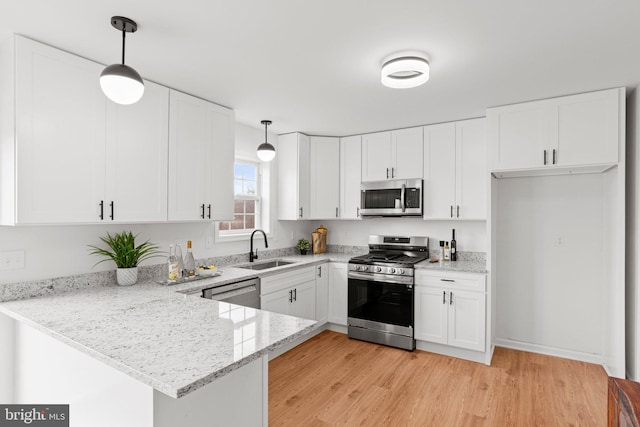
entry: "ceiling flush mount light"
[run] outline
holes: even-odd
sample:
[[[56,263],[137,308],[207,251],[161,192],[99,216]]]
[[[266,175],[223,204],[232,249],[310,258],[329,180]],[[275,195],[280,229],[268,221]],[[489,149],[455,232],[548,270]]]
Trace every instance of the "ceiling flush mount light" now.
[[[128,105],[137,102],[142,96],[144,92],[144,83],[139,73],[134,69],[125,64],[125,37],[127,32],[134,33],[137,29],[137,23],[127,17],[113,16],[110,22],[113,27],[122,32],[122,63],[109,65],[102,72],[100,76],[100,85],[104,94],[111,100],[119,104]]]
[[[390,59],[384,62],[381,71],[381,82],[386,86],[392,88],[411,88],[419,86],[423,84],[429,80],[429,62],[423,57],[411,55],[412,56],[401,56]]]
[[[261,122],[265,127],[265,142],[259,145],[257,149],[257,155],[259,159],[266,162],[271,161],[275,156],[276,152],[274,146],[268,143],[267,133],[267,129],[268,125],[272,124],[272,121],[268,120],[262,120]]]

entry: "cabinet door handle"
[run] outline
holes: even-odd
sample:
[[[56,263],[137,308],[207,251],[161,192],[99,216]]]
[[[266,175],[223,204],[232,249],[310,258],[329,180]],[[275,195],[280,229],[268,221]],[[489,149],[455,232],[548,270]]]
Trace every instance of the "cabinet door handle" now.
[[[455,282],[455,280],[451,279],[447,279],[441,278],[440,280],[444,282]]]
[[[110,218],[112,220],[114,220],[114,201],[111,201],[110,204],[110,211],[111,209]]]
[[[360,217],[360,209],[361,208],[357,207],[357,217]]]
[[[208,206],[208,219],[211,219],[211,214],[212,206],[210,203]]]
[[[395,176],[395,169],[393,166],[391,169],[391,178],[394,178]]]
[[[337,219],[339,216],[339,209],[340,208],[336,207],[336,215],[335,213]]]
[[[389,168],[387,168],[386,171],[386,178],[389,179]]]
[[[458,218],[460,217],[459,213],[460,209],[459,205],[457,205],[456,208],[456,217]]]
[[[104,202],[102,199],[99,204],[100,208],[100,212],[99,217],[101,220],[104,220]]]
[[[449,302],[451,306],[453,303],[453,292],[450,292],[449,297]]]
[[[318,266],[318,277],[320,277],[321,279],[322,275],[322,266]]]
[[[446,304],[446,291],[443,291],[443,299],[442,303],[445,304]]]
[[[543,150],[543,164],[546,165],[547,165],[547,150]]]
[[[302,218],[303,218],[303,207],[300,207],[299,210],[299,217]]]
[[[552,154],[552,161],[555,166],[556,163],[556,149],[553,149]]]
[[[453,218],[453,205],[450,205],[450,217]]]
[[[289,302],[292,303],[293,301],[293,290],[290,290],[289,293]]]
[[[294,288],[293,293],[293,300],[296,301],[297,301],[297,288]]]
[[[205,219],[205,204],[202,204],[201,207],[201,218],[204,219]]]

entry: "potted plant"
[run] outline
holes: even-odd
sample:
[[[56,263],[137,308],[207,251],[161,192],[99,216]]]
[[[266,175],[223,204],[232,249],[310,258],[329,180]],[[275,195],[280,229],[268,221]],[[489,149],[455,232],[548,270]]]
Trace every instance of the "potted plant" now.
[[[117,265],[117,280],[119,285],[132,285],[137,282],[138,272],[138,265],[143,261],[150,258],[160,256],[161,252],[158,247],[148,240],[136,246],[135,241],[135,237],[129,230],[112,236],[107,232],[106,237],[99,237],[110,249],[104,249],[96,246],[90,245],[92,255],[102,256],[104,259],[96,263],[94,266],[102,262],[111,260]]]
[[[300,239],[297,243],[296,247],[300,250],[300,254],[302,255],[306,255],[307,252],[310,248],[310,243],[308,240],[304,239]]]

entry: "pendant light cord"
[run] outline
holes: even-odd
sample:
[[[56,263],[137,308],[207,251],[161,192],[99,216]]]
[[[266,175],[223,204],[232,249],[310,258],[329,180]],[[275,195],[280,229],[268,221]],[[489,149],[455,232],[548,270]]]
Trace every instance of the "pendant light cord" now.
[[[265,143],[267,143],[268,142],[267,137],[267,129],[268,123],[265,122]]]
[[[122,65],[125,65],[125,42],[126,32],[125,28],[123,28],[122,33]]]

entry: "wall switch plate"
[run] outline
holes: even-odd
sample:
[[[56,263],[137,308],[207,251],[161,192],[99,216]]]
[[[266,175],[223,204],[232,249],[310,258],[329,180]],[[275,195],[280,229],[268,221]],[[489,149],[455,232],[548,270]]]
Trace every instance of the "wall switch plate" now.
[[[4,251],[0,253],[0,270],[9,270],[24,269],[24,251]]]
[[[213,239],[212,236],[207,236],[205,239],[205,247],[206,249],[210,249],[211,248],[213,243]]]

